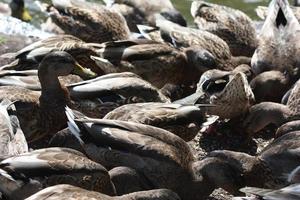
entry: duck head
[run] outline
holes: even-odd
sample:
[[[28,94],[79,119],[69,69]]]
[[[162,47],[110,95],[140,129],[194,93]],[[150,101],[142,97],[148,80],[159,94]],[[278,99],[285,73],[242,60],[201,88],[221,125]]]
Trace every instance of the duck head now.
[[[251,63],[252,68],[255,73],[258,74],[264,71],[275,69],[282,71],[296,66],[299,62],[297,59],[298,48],[297,41],[299,37],[299,33],[300,27],[299,23],[290,7],[288,0],[272,0],[269,6],[268,11],[268,15],[265,21],[260,33],[258,37],[259,43],[257,48],[252,58]]]
[[[239,72],[228,72],[217,70],[209,70],[202,75],[200,80],[197,86],[197,92],[201,94],[205,94],[210,104],[216,105],[209,110],[209,114],[218,115],[220,118],[227,119],[233,118],[245,113],[254,101],[254,95],[247,80],[246,74]]]
[[[45,81],[49,84],[50,80],[47,81],[48,78],[45,77],[50,77],[51,80],[52,79],[52,77],[65,76],[71,74],[71,73],[82,77],[86,77],[91,78],[95,76],[95,74],[91,71],[79,65],[71,55],[66,52],[61,51],[58,51],[50,53],[48,55],[44,57],[39,66],[38,73],[39,78],[42,85]]]

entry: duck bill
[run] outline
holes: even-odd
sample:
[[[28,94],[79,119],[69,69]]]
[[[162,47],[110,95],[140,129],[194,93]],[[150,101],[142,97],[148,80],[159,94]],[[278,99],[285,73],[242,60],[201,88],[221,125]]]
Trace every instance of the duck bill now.
[[[299,29],[299,23],[293,12],[290,7],[289,2],[286,0],[272,0],[270,4],[269,3],[268,13],[267,17],[261,31],[260,35],[267,36],[273,36],[279,30],[286,30],[284,31],[294,32]]]
[[[94,78],[98,75],[97,74],[93,72],[89,69],[83,67],[77,62],[76,61],[74,69],[72,73],[81,77],[84,79],[89,79]]]
[[[24,8],[22,12],[21,20],[27,22],[31,21],[32,19],[32,17],[27,9]]]

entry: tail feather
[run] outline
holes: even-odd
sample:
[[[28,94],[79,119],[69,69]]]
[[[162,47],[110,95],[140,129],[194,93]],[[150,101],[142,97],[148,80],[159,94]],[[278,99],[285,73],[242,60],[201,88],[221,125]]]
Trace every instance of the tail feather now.
[[[67,122],[69,129],[73,135],[77,138],[80,143],[80,144],[84,144],[83,140],[81,138],[80,130],[75,121],[75,116],[72,110],[67,106],[66,105],[66,110],[65,112],[68,119],[68,122]]]

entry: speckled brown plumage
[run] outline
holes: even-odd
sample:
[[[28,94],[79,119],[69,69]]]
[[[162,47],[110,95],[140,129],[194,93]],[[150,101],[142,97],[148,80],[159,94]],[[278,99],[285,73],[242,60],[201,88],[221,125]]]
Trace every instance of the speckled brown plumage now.
[[[201,67],[208,69],[212,69],[231,70],[241,64],[250,64],[250,57],[248,60],[244,57],[233,57],[230,51],[228,44],[222,39],[216,35],[204,30],[190,28],[181,26],[166,20],[162,19],[158,19],[156,22],[156,26],[160,27],[160,31],[163,39],[172,44],[178,48],[182,47],[186,48],[191,47],[196,49],[199,48],[206,50],[211,54],[213,60],[208,60],[204,55],[204,59],[201,63],[201,60],[196,60]]]
[[[179,83],[192,82],[198,79],[201,73],[191,67],[187,62],[186,55],[178,50],[166,44],[158,43],[153,41],[143,40],[135,40],[133,41],[123,41],[112,43],[107,43],[100,51],[100,57],[108,60],[114,65],[110,67],[105,67],[102,61],[96,60],[96,61],[101,69],[108,73],[130,71],[140,76],[155,86],[159,88],[163,87],[167,83]]]
[[[24,174],[23,176],[34,180],[40,182],[42,188],[35,188],[39,190],[46,187],[59,184],[69,184],[82,187],[83,188],[100,192],[110,195],[114,195],[115,191],[114,187],[109,177],[108,171],[101,165],[90,160],[81,153],[71,149],[63,148],[50,148],[46,149],[41,149],[9,158],[1,162],[1,167],[4,171],[11,169],[17,173]],[[30,195],[31,195],[29,191],[26,195],[28,195],[23,197],[15,195],[16,199],[21,199]],[[17,191],[23,189],[19,187],[9,189]]]
[[[194,18],[195,23],[198,25],[199,29],[203,29],[211,32],[217,35],[226,41],[229,46],[231,51],[233,55],[238,56],[252,56],[257,45],[256,37],[256,33],[251,20],[246,14],[241,11],[228,7],[215,4],[209,3],[202,1],[194,1],[191,8],[191,12]]]
[[[175,134],[183,139],[187,141],[193,139],[200,129],[201,125],[204,121],[205,110],[194,106],[185,106],[178,104],[152,103],[141,103],[137,104],[130,104],[119,107],[107,114],[104,118],[117,120],[128,121],[150,125],[162,128],[171,132]]]
[[[88,44],[77,38],[73,36],[69,35],[56,35],[58,36],[53,36],[43,40],[38,41],[20,50],[14,54],[15,60],[11,63],[2,67],[1,69],[25,70],[32,69],[37,69],[40,62],[44,57],[46,55],[51,52],[58,51],[65,51],[72,55],[76,61],[84,67],[89,68],[96,73],[102,75],[103,71],[96,65],[94,61],[90,59],[90,56],[96,56],[97,54],[94,48],[93,49],[93,44]],[[87,78],[86,76],[82,78]]]
[[[130,34],[129,29],[125,20],[122,15],[116,12],[111,11],[104,6],[100,5],[96,5],[93,7],[86,6],[82,3],[79,5],[74,4],[64,5],[59,2],[54,0],[53,2],[52,0],[53,6],[50,10],[51,12],[51,17],[54,23],[55,23],[67,33],[75,36],[87,42],[91,42],[100,43],[110,41],[120,40],[124,39],[128,39]]]

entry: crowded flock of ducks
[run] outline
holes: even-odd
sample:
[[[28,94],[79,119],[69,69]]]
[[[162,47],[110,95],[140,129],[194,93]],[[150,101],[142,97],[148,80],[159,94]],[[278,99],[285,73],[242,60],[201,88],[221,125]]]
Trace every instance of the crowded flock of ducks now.
[[[232,199],[300,200],[300,23],[300,8],[291,6],[287,0],[272,0],[268,8],[258,7],[256,11],[263,21],[254,21],[241,11],[224,6],[196,0],[191,4],[191,11],[196,27],[188,27],[184,18],[168,0],[107,0],[93,3],[82,0],[52,0],[51,5],[38,3],[38,7],[47,17],[47,22],[41,26],[43,30],[38,29],[28,23],[32,18],[22,0],[12,0],[10,4],[0,4],[1,31],[6,30],[10,33],[0,33],[0,199],[19,200],[99,199],[108,200],[112,199],[137,200],[153,199],[170,200],[204,200],[220,187],[231,195]],[[222,139],[229,143],[235,137],[241,138],[237,148],[215,148],[198,157],[200,135],[223,135]],[[261,145],[257,137],[265,138],[267,134],[269,138],[253,154],[239,148],[245,144]],[[19,32],[16,27],[28,27]]]

